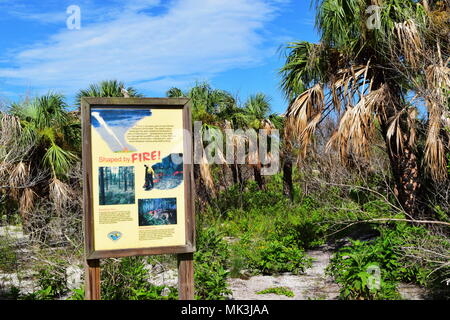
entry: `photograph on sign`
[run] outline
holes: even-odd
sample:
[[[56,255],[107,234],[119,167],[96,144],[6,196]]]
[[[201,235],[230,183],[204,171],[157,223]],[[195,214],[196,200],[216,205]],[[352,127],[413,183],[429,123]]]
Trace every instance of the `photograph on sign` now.
[[[159,225],[176,224],[177,222],[177,213],[176,198],[168,198],[164,199],[139,199],[139,226]]]
[[[148,248],[174,246],[182,246],[186,244],[184,171],[183,166],[184,141],[183,130],[183,108],[160,108],[104,105],[91,107],[90,112],[92,175],[92,194],[93,250],[98,251]]]

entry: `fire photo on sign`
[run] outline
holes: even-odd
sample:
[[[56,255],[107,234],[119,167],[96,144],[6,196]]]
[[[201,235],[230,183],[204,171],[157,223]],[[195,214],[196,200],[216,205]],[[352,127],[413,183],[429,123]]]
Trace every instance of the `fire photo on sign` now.
[[[145,182],[143,186],[145,191],[149,191],[155,188],[161,190],[173,189],[180,185],[183,180],[183,153],[174,153],[162,159],[162,161],[152,166],[144,165],[145,169]]]
[[[110,205],[133,204],[135,203],[135,178],[134,167],[130,166],[128,167],[99,167],[99,201],[100,205]]]
[[[139,226],[167,225],[177,224],[177,207],[176,198],[160,198],[156,199],[138,199],[139,215]]]

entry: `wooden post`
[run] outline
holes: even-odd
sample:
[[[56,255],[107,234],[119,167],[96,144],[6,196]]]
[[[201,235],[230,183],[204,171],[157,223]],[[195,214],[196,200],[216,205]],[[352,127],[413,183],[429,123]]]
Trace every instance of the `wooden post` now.
[[[178,262],[178,280],[179,300],[194,300],[194,278],[193,257],[193,253],[187,253],[183,254],[177,254]]]
[[[100,259],[94,259],[86,261],[85,284],[85,300],[100,300]]]

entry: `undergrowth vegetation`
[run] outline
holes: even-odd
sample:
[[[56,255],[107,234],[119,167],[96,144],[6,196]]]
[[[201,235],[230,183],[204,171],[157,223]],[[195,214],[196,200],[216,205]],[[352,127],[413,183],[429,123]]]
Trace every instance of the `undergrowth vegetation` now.
[[[270,275],[284,273],[301,274],[310,267],[313,261],[308,255],[307,251],[327,244],[335,246],[336,250],[326,273],[334,278],[341,288],[340,299],[401,299],[398,289],[399,282],[417,284],[446,298],[448,294],[444,280],[449,276],[447,261],[423,256],[423,250],[431,250],[443,256],[450,250],[448,238],[431,232],[422,225],[416,225],[403,221],[387,221],[375,219],[396,219],[401,217],[389,203],[370,192],[355,188],[348,190],[332,186],[304,195],[298,190],[292,203],[283,196],[279,175],[267,180],[266,190],[259,190],[256,184],[250,180],[245,186],[235,185],[223,191],[206,207],[197,209],[197,250],[194,255],[195,281],[195,294],[197,299],[227,299],[231,293],[227,280],[232,277],[244,279],[257,274]],[[148,269],[157,264],[176,269],[176,260],[175,256],[109,259],[102,261],[102,276],[101,291],[103,299],[117,300],[178,299],[176,286],[154,285]],[[84,299],[83,287],[68,289],[67,268],[71,265],[64,258],[67,253],[53,249],[52,259],[33,265],[38,287],[33,293],[20,294],[18,288],[12,288],[10,294],[20,299]],[[1,256],[0,267],[3,272],[11,272],[20,264],[20,254],[15,251],[12,243],[3,237],[0,243]],[[269,292],[284,294],[274,289]],[[77,254],[81,260],[82,250]]]
[[[335,187],[328,187],[320,193],[302,196],[297,192],[294,202],[287,201],[283,195],[279,180],[275,177],[266,184],[267,190],[262,191],[251,181],[244,187],[236,185],[222,192],[215,201],[203,211],[199,218],[199,228],[208,232],[218,229],[230,245],[224,244],[220,252],[230,251],[229,260],[223,259],[230,271],[230,277],[244,277],[257,274],[301,273],[311,266],[312,259],[307,256],[307,250],[326,244],[335,244],[337,250],[328,269],[328,273],[341,287],[340,299],[401,299],[397,287],[398,283],[412,283],[432,290],[437,289],[445,298],[446,286],[444,281],[449,275],[444,252],[450,248],[448,240],[445,236],[433,235],[423,225],[415,226],[402,220],[402,215],[386,200],[370,191],[355,187],[349,190]],[[442,258],[434,263],[424,260],[418,263],[417,259],[420,248],[414,244],[418,239],[432,247],[443,252]]]
[[[197,299],[228,299],[231,294],[227,279],[234,278],[246,279],[254,275],[301,274],[311,267],[313,260],[308,254],[308,250],[320,248],[326,245],[336,249],[326,273],[340,286],[340,299],[401,299],[398,289],[399,283],[412,283],[428,289],[429,297],[448,298],[448,292],[445,280],[449,278],[448,255],[450,244],[444,231],[432,232],[423,224],[415,225],[404,220],[389,195],[379,192],[379,176],[375,175],[363,180],[354,177],[343,186],[327,184],[320,180],[309,182],[307,194],[302,182],[296,183],[293,202],[283,195],[282,175],[278,174],[267,179],[262,191],[254,181],[233,185],[224,189],[206,205],[197,207],[196,245],[197,249],[194,255],[195,285],[195,295]],[[119,300],[178,299],[176,285],[157,285],[151,275],[152,267],[159,266],[166,270],[176,270],[176,256],[136,257],[103,260],[101,289],[102,299]],[[51,244],[36,247],[37,258],[31,264],[37,287],[31,292],[24,293],[16,286],[12,286],[6,296],[19,299],[84,299],[84,290],[82,285],[75,288],[69,286],[68,268],[83,268],[81,261],[83,254],[80,237],[71,237],[72,246],[63,246]],[[16,272],[30,263],[12,240],[4,236],[0,240],[0,270],[5,273]],[[294,179],[301,182],[305,172],[295,171]],[[271,288],[267,293],[285,294],[290,297],[290,293]],[[447,211],[441,210],[441,219],[448,219]],[[76,226],[81,220],[69,223]]]
[[[422,228],[410,227],[404,224],[396,224],[390,228],[388,227],[380,227],[376,228],[380,231],[380,236],[372,240],[366,241],[353,240],[349,245],[342,248],[337,252],[328,268],[328,272],[335,277],[337,283],[341,285],[341,298],[346,299],[398,299],[400,297],[396,289],[398,282],[415,283],[422,285],[426,284],[426,269],[423,268],[402,257],[402,247],[407,245],[410,237],[423,236],[425,231]]]

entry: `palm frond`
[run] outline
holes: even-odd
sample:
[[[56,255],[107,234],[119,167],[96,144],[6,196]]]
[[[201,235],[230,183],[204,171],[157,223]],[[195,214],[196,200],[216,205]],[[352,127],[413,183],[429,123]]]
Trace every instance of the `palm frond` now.
[[[172,87],[166,92],[166,96],[170,98],[179,98],[184,97],[186,96],[181,89],[175,87]]]
[[[286,134],[290,139],[294,139],[298,141],[300,145],[302,155],[306,155],[307,147],[311,140],[312,135],[321,117],[321,115],[325,107],[323,86],[320,83],[307,90],[297,97],[288,108],[285,114],[286,120],[285,130]]]
[[[425,153],[424,157],[425,167],[427,171],[435,181],[442,181],[448,178],[447,165],[447,153],[448,149],[446,149],[441,133],[443,129],[443,113],[441,108],[440,108],[435,104],[431,108],[425,145]]]
[[[53,143],[47,150],[43,158],[43,163],[49,167],[52,171],[54,175],[59,177],[67,175],[68,171],[73,163],[77,158],[72,152],[63,150],[62,148],[57,145]]]
[[[126,88],[124,83],[120,81],[113,79],[115,80],[105,80],[95,84],[90,84],[87,89],[83,89],[78,92],[76,96],[76,102],[77,106],[81,106],[81,97],[124,97],[124,93],[122,89],[126,89],[128,97],[142,97],[143,95],[138,92],[134,87],[128,87]]]
[[[418,68],[422,59],[421,59],[424,54],[424,50],[423,49],[424,45],[416,24],[413,19],[408,19],[407,21],[395,23],[395,34],[397,38],[397,42],[403,56],[410,65],[414,68]]]
[[[65,183],[54,177],[51,181],[49,188],[50,192],[49,193],[50,198],[53,202],[58,210],[61,211],[65,206],[71,199],[74,193],[70,186]]]
[[[340,120],[338,129],[333,135],[327,144],[327,149],[333,147],[339,149],[340,159],[345,161],[351,153],[361,156],[369,157],[370,153],[370,142],[373,138],[375,127],[374,121],[376,116],[383,110],[383,105],[390,103],[390,96],[387,88],[384,86],[379,89],[374,90],[362,97],[354,107],[348,107]]]
[[[36,196],[35,192],[30,188],[26,188],[23,192],[20,199],[19,204],[19,210],[23,220],[27,221],[30,214],[34,206],[34,204]]]
[[[285,63],[279,72],[282,78],[281,87],[285,93],[286,97],[291,101],[306,90],[320,82],[326,82],[328,78],[326,70],[334,58],[331,50],[328,50],[323,44],[315,44],[303,41],[289,43],[286,47],[287,54]]]

